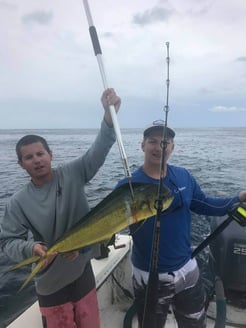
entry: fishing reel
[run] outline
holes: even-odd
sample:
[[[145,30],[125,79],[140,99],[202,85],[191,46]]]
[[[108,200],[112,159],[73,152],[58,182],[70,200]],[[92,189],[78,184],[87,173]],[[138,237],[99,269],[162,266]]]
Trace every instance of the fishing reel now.
[[[232,207],[228,212],[229,217],[230,217],[234,220],[239,224],[244,227],[246,226],[246,207],[241,204],[242,203],[238,203],[233,206]]]

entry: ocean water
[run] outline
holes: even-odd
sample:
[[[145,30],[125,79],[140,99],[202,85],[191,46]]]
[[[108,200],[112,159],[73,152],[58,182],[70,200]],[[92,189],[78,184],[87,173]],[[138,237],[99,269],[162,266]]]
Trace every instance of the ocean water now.
[[[176,129],[175,148],[169,163],[186,167],[195,177],[207,194],[213,196],[230,196],[246,188],[245,170],[246,166],[246,128]],[[39,134],[46,138],[53,152],[53,167],[83,154],[91,144],[95,138],[97,130],[75,129],[66,129],[64,130],[0,130],[0,221],[2,220],[5,204],[8,198],[28,181],[28,175],[18,166],[15,151],[15,145],[19,138],[26,134]],[[0,252],[0,328],[6,327],[12,320],[36,299],[33,282],[29,284],[22,292],[16,293],[30,270],[30,268],[21,269],[11,272],[7,272],[8,267],[13,264],[4,254]],[[120,178],[124,177],[124,171],[117,145],[114,145],[104,165],[87,186],[86,191],[91,208],[103,199],[112,189]],[[143,163],[143,154],[141,150],[142,132],[138,129],[122,129],[122,136],[131,172]],[[193,215],[192,232],[192,242],[195,247],[209,234],[209,217]]]

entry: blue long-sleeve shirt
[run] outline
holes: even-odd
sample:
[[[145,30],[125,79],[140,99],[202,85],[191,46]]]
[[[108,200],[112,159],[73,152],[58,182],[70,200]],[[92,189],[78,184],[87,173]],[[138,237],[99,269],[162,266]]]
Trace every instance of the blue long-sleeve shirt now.
[[[158,271],[162,273],[165,272],[171,272],[180,269],[184,264],[188,262],[191,257],[191,215],[190,211],[200,214],[212,216],[224,216],[229,208],[235,203],[239,201],[238,195],[232,198],[221,198],[207,197],[198,184],[195,179],[185,168],[168,165],[167,174],[163,181],[164,185],[169,188],[174,196],[174,199],[170,207],[161,215],[160,222],[160,237],[159,248]],[[133,241],[132,260],[133,265],[138,268],[149,272],[154,231],[154,222],[155,216],[145,221],[140,227],[135,225],[130,226],[130,230],[132,234]],[[132,182],[153,183],[158,184],[159,180],[152,178],[145,174],[140,166],[132,175]],[[118,183],[117,187],[122,184],[127,182],[125,178]]]

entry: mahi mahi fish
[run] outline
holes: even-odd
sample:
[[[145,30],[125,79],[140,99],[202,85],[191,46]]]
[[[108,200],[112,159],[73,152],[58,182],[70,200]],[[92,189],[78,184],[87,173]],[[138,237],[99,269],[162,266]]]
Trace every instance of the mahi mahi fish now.
[[[146,219],[156,214],[156,207],[155,205],[158,194],[158,185],[141,183],[132,183],[133,192],[134,198],[128,184],[124,184],[113,191],[96,206],[67,232],[60,238],[48,249],[45,257],[33,256],[26,259],[11,267],[9,270],[13,270],[32,263],[36,263],[32,271],[19,290],[24,288],[28,283],[39,271],[42,267],[47,257],[54,253],[63,253],[84,248],[84,247],[110,240],[114,234],[126,228],[130,225]],[[173,197],[169,189],[164,186],[162,196],[163,210],[167,209],[171,204]]]

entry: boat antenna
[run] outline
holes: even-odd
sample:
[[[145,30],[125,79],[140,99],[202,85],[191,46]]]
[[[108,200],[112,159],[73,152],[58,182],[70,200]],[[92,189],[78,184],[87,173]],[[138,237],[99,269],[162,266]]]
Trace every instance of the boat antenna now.
[[[83,0],[85,10],[89,27],[89,31],[94,51],[98,64],[103,84],[105,91],[108,87],[108,84],[105,71],[102,55],[102,53],[96,29],[93,23],[92,17],[89,5],[87,0]],[[112,120],[118,146],[120,154],[123,164],[125,175],[128,180],[132,198],[134,198],[133,188],[131,182],[131,174],[127,158],[122,139],[120,128],[118,122],[116,113],[114,107],[110,105],[109,107]]]
[[[164,112],[165,116],[163,134],[162,145],[162,152],[160,168],[160,177],[158,191],[158,197],[156,201],[156,214],[154,223],[153,242],[152,241],[151,259],[148,282],[147,284],[145,297],[143,319],[141,328],[150,327],[154,328],[157,327],[156,316],[151,317],[151,313],[155,313],[156,308],[158,299],[158,285],[159,281],[158,272],[159,245],[160,235],[160,221],[161,215],[163,208],[163,198],[164,186],[163,182],[165,175],[165,162],[167,143],[167,123],[169,108],[169,84],[170,86],[169,71],[170,60],[169,53],[169,42],[166,42],[167,54],[166,60],[167,64],[166,95],[166,104],[164,107]]]

